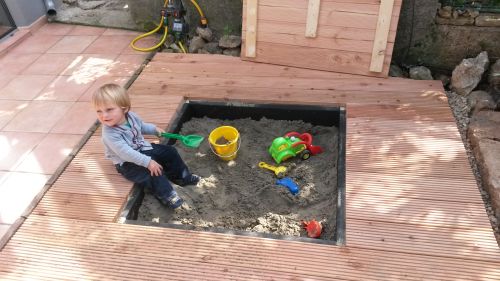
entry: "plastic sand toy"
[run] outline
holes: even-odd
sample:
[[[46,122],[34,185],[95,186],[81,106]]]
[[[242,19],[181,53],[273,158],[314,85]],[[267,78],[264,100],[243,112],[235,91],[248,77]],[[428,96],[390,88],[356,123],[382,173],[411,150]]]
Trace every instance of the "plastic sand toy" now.
[[[204,139],[204,137],[203,136],[195,135],[184,135],[169,133],[161,133],[160,135],[161,137],[178,139],[179,140],[186,146],[191,148],[195,148],[199,147],[199,146]]]
[[[272,144],[268,151],[271,155],[277,164],[279,164],[289,158],[298,156],[304,160],[309,159],[310,156],[323,152],[323,150],[320,146],[316,146],[312,145],[312,136],[308,133],[300,134],[296,132],[289,132],[283,137],[279,137],[273,140]]]
[[[287,177],[286,178],[280,179],[276,181],[276,184],[284,186],[294,195],[295,195],[299,192],[299,188],[298,186],[291,178]]]
[[[278,167],[271,165],[268,164],[264,162],[259,162],[259,167],[273,171],[278,178],[282,178],[284,177],[287,170],[287,168],[283,166],[278,166]]]
[[[303,221],[302,223],[307,232],[308,237],[312,238],[316,238],[320,237],[322,230],[322,228],[321,223],[313,219],[314,220],[308,221]]]

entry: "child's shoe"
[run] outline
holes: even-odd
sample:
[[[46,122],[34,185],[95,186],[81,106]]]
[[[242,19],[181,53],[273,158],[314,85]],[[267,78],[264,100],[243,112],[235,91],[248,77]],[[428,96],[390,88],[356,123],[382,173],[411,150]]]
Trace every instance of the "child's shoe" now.
[[[196,185],[200,180],[201,178],[200,176],[193,174],[191,174],[189,175],[183,179],[174,181],[174,183],[180,186],[192,185]]]
[[[181,207],[184,202],[184,200],[179,196],[175,193],[169,197],[165,200],[162,200],[162,203],[168,206],[173,209],[177,209],[177,208]]]

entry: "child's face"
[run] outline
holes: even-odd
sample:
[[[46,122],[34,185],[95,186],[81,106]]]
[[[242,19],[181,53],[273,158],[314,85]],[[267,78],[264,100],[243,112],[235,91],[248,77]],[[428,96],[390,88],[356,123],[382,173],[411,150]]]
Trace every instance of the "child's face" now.
[[[104,105],[98,106],[95,108],[99,121],[103,124],[111,127],[117,125],[121,125],[125,123],[126,119],[125,115],[126,111],[124,108],[122,108],[115,104],[106,104]]]

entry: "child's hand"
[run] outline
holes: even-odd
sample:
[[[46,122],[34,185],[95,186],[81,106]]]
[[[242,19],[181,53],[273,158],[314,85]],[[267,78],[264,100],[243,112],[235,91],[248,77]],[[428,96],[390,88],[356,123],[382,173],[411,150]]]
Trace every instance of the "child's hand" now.
[[[165,133],[165,130],[161,129],[163,128],[156,127],[157,136],[161,136],[162,133]]]
[[[147,168],[150,170],[151,174],[151,176],[160,176],[162,175],[162,171],[163,167],[155,161],[152,158],[149,163]]]

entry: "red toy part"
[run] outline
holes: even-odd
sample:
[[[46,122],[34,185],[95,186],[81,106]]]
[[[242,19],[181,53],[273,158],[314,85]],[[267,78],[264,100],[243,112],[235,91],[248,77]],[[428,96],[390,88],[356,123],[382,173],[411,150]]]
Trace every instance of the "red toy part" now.
[[[314,220],[308,221],[303,221],[302,223],[307,232],[308,237],[313,238],[317,238],[321,235],[322,229],[321,223],[313,219]]]
[[[300,133],[294,132],[290,132],[286,134],[285,133],[285,137],[296,137],[300,139],[301,139],[301,141],[294,144],[293,146],[295,146],[303,144],[307,147],[305,148],[310,151],[311,155],[315,155],[323,152],[323,150],[320,146],[316,146],[312,145],[312,136],[308,133],[298,134]]]

